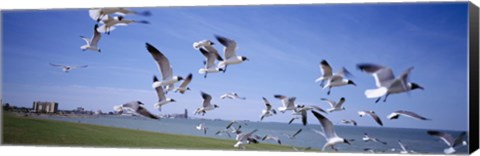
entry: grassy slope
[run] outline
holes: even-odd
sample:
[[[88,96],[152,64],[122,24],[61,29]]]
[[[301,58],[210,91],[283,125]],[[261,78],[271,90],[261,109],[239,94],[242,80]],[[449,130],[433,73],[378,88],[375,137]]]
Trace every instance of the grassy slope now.
[[[39,119],[35,119],[23,117],[18,117],[7,113],[3,113],[3,144],[10,144],[33,145],[49,145],[72,146],[116,147],[130,147],[153,148],[167,148],[190,149],[211,149],[234,150],[233,144],[235,144],[235,140],[226,140],[192,136],[176,135],[144,131],[93,125]],[[247,149],[252,150],[284,151],[293,149],[291,147],[260,143],[247,145]]]

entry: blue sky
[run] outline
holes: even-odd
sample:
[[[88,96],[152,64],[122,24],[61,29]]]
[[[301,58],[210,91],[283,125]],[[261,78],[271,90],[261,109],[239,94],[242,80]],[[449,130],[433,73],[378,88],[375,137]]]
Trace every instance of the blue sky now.
[[[259,120],[263,107],[262,96],[266,96],[276,109],[281,105],[280,101],[273,98],[274,93],[297,97],[297,104],[311,104],[328,107],[320,98],[338,100],[341,96],[346,98],[345,111],[331,113],[326,116],[338,125],[342,119],[354,119],[362,126],[378,126],[369,118],[359,118],[356,112],[360,110],[374,110],[384,121],[384,127],[427,128],[467,130],[467,3],[404,3],[400,4],[368,4],[247,6],[135,8],[139,11],[151,10],[152,17],[130,16],[125,18],[151,21],[149,25],[135,24],[112,31],[111,35],[103,35],[99,45],[103,53],[83,52],[79,47],[85,43],[79,35],[91,36],[95,21],[91,20],[86,9],[66,10],[8,11],[2,13],[3,21],[3,101],[16,105],[30,107],[33,101],[58,101],[61,109],[73,109],[79,106],[92,110],[112,111],[112,107],[133,100],[140,100],[154,113],[180,113],[186,108],[191,112],[202,104],[201,90],[214,96],[213,102],[221,107],[206,114],[205,118],[238,119]],[[426,89],[405,94],[391,95],[386,103],[374,103],[374,99],[365,99],[364,91],[375,87],[373,77],[354,68],[356,63],[375,63],[391,67],[397,75],[409,67],[414,66],[410,79]],[[172,93],[167,96],[178,100],[163,107],[162,112],[154,110],[153,105],[157,99],[155,91],[151,87],[153,75],[161,76],[155,63],[145,48],[145,41],[153,44],[168,57],[176,75],[184,76],[193,72],[192,90],[183,95]],[[214,33],[236,40],[239,48],[236,54],[247,56],[251,61],[238,65],[231,65],[226,73],[210,74],[206,80],[197,72],[202,66],[203,56],[191,46],[193,42],[205,39],[215,40]],[[332,89],[331,95],[327,95],[314,81],[320,74],[318,63],[325,58],[335,71],[342,67],[347,68],[354,75],[353,79],[358,85]],[[385,117],[395,110],[410,110],[433,120],[421,121],[406,118],[390,121]],[[48,64],[90,65],[85,69],[79,69],[66,73]],[[220,95],[234,91],[248,98],[244,101],[219,99]],[[286,113],[267,118],[263,121],[287,122],[292,115]],[[312,115],[308,122],[318,124]],[[220,51],[223,47],[218,43],[214,46]]]

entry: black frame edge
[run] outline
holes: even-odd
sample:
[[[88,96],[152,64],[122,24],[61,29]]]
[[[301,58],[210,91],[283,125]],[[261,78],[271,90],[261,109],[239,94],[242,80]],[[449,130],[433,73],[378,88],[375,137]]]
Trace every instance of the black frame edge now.
[[[479,87],[479,9],[476,5],[469,1],[468,11],[469,11],[469,31],[468,38],[469,42],[468,46],[469,52],[469,136],[469,153],[471,154],[479,148]]]

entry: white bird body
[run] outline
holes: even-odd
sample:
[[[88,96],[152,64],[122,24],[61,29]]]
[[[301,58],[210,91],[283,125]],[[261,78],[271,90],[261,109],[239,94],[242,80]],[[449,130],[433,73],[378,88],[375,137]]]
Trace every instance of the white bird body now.
[[[216,66],[223,69],[223,72],[225,72],[228,65],[233,64],[239,64],[247,60],[248,60],[248,58],[244,56],[237,56],[236,53],[237,45],[236,41],[226,38],[221,36],[215,35],[215,37],[224,47],[224,60],[219,62],[220,63]]]
[[[325,80],[322,80],[322,85],[326,80],[326,83],[321,90],[328,89],[327,95],[329,95],[331,90],[331,88],[343,86],[347,85],[351,85],[349,84],[356,86],[356,85],[353,81],[346,78],[347,76],[351,75],[349,71],[344,68],[341,68],[341,70],[331,75],[332,76],[325,75],[325,78],[329,78]],[[329,69],[331,73],[331,68],[329,68]]]
[[[201,92],[201,95],[203,99],[203,102],[202,107],[197,108],[195,112],[195,114],[200,114],[200,112],[203,116],[207,111],[215,110],[213,109],[218,108],[218,106],[214,104],[211,104],[212,97],[208,94],[203,92]]]
[[[92,36],[92,38],[88,38],[83,36],[79,36],[87,43],[79,48],[84,51],[89,50],[97,52],[101,52],[101,50],[98,46],[98,43],[101,37],[101,35],[99,31],[97,31],[98,27],[99,27],[97,23],[94,27],[94,32]]]
[[[386,67],[374,64],[358,64],[357,67],[361,70],[372,75],[374,77],[377,88],[373,89],[367,89],[365,92],[365,96],[368,98],[379,98],[375,101],[378,102],[382,96],[385,96],[384,103],[388,96],[388,95],[402,93],[417,89],[425,89],[416,83],[408,82],[408,78],[409,74],[414,67],[411,67],[404,71],[399,77],[395,77],[391,68]]]
[[[175,102],[175,100],[170,98],[168,98],[165,96],[165,92],[163,90],[163,86],[162,88],[161,81],[160,83],[156,76],[154,76],[153,81],[152,88],[154,88],[155,89],[157,94],[158,100],[156,104],[154,104],[154,106],[157,110],[161,111],[161,107],[171,102]]]
[[[200,124],[196,126],[196,129],[200,131],[203,131],[205,135],[207,133],[207,129],[209,129],[203,124],[205,123],[200,123]]]

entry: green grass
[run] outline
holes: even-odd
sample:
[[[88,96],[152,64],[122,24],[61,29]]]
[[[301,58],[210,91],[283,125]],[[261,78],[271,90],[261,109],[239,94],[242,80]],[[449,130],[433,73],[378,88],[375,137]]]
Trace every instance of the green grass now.
[[[154,132],[102,126],[86,124],[57,121],[42,119],[36,119],[29,117],[22,117],[7,113],[3,113],[3,144],[28,145],[45,145],[68,146],[110,147],[135,147],[139,148],[190,149],[208,149],[231,150],[237,150],[233,146],[235,143],[234,139],[230,140],[218,139],[203,137],[167,134]],[[247,145],[247,150],[280,151],[291,151],[292,147],[261,143]]]

